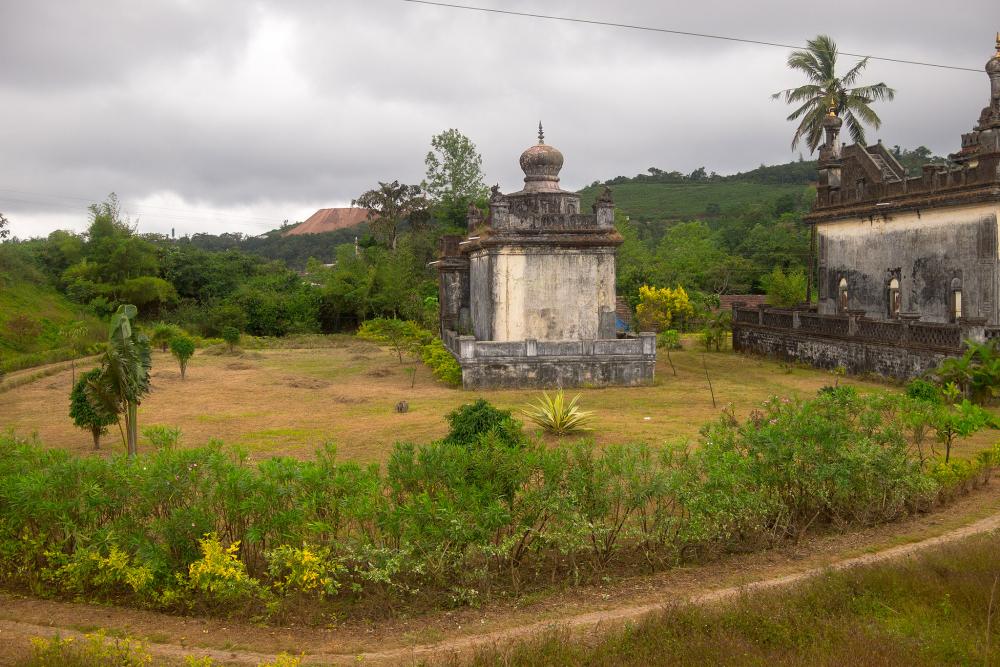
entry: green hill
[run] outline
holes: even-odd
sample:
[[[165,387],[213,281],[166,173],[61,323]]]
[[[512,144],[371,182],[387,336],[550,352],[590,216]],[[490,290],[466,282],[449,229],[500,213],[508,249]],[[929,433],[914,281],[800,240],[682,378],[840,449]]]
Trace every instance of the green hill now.
[[[749,205],[771,203],[785,195],[803,196],[810,186],[799,184],[767,184],[730,180],[672,183],[650,182],[631,182],[612,185],[615,204],[623,213],[638,221],[669,220],[684,220],[709,218]],[[587,210],[605,186],[601,184],[589,186],[580,191],[583,207]]]
[[[2,244],[0,248],[0,373],[72,358],[90,350],[94,344],[103,339],[105,327],[97,317],[70,301],[48,284],[26,257],[19,256],[14,244]],[[68,329],[80,328],[79,335],[74,339],[67,334]]]

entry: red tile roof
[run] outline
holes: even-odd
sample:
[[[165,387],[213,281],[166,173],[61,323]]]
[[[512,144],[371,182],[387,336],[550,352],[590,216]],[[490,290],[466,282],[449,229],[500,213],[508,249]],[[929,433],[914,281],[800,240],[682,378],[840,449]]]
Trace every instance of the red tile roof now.
[[[720,295],[720,310],[731,310],[733,302],[744,302],[749,307],[755,307],[766,303],[766,295],[756,294],[745,294],[741,295]]]
[[[368,209],[360,208],[328,208],[319,210],[302,223],[290,230],[285,232],[282,236],[325,233],[353,227],[367,221]]]

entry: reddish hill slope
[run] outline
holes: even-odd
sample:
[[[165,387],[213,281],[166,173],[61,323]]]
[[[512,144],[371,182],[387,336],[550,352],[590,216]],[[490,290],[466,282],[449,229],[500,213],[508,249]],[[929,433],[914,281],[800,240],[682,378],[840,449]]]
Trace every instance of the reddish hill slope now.
[[[335,231],[352,227],[367,221],[368,209],[360,208],[328,208],[319,210],[302,223],[283,233],[282,236],[316,234]]]

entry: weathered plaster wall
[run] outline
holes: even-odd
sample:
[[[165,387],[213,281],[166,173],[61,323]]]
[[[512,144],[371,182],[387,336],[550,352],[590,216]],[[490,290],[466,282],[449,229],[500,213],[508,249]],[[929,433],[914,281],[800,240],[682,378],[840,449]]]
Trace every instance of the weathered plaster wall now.
[[[999,210],[994,206],[981,205],[945,210],[898,213],[887,216],[817,224],[819,270],[820,313],[831,314],[837,312],[838,286],[841,277],[848,279],[849,309],[864,310],[868,317],[884,319],[888,316],[888,284],[894,273],[899,274],[902,312],[918,312],[924,321],[949,322],[951,313],[951,286],[954,278],[961,279],[963,314],[967,317],[986,317],[991,324],[998,324],[998,247],[1000,240],[997,223]]]
[[[478,340],[511,341],[528,339],[547,340],[576,340],[601,338],[600,313],[615,310],[615,267],[614,248],[540,248],[507,246],[475,253],[471,259],[471,274],[474,334]]]

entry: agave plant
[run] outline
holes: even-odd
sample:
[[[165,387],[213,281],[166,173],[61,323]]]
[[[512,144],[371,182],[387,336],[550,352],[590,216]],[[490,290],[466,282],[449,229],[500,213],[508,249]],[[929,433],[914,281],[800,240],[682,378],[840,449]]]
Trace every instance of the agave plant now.
[[[535,404],[530,404],[521,411],[526,418],[542,427],[545,431],[557,435],[563,435],[582,430],[592,430],[587,426],[593,419],[593,412],[581,410],[578,406],[579,394],[567,403],[563,390],[559,389],[551,398],[545,391]]]

